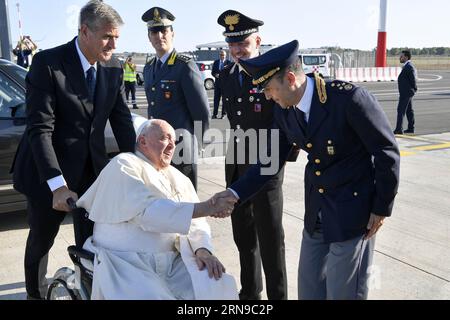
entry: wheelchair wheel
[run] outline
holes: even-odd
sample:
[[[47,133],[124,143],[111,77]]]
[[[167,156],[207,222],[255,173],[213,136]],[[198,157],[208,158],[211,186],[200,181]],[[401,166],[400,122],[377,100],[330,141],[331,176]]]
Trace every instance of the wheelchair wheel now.
[[[55,277],[48,289],[46,300],[79,300],[78,294],[77,294],[76,290],[71,289],[69,285],[70,279],[74,277],[75,272],[68,268],[61,268],[55,275]]]

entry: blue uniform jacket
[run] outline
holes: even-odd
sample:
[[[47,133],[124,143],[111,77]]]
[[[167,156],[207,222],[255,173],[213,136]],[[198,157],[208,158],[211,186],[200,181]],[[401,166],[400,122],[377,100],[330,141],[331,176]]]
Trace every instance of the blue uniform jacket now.
[[[194,61],[188,57],[178,54],[174,49],[169,58],[154,78],[155,59],[150,60],[144,67],[144,76],[145,90],[148,103],[148,118],[161,119],[166,121],[176,129],[183,129],[187,130],[183,136],[183,159],[189,158],[192,162],[195,156],[196,145],[192,139],[196,133],[199,144],[202,142],[201,138],[209,126],[209,105],[207,96],[200,73]],[[194,133],[194,121],[199,121],[199,130]]]
[[[281,140],[279,157],[282,166],[293,143],[308,153],[308,162],[305,169],[304,181],[305,191],[305,229],[312,235],[319,211],[321,211],[325,242],[338,242],[350,239],[365,233],[370,213],[385,216],[391,216],[394,199],[398,189],[400,156],[398,147],[387,118],[374,96],[365,89],[351,84],[339,81],[326,82],[316,77],[317,86],[313,97],[308,125],[305,132],[301,128],[294,108],[284,109],[278,106],[274,113],[274,127],[280,129]],[[238,193],[241,201],[246,201],[271,178],[260,174],[261,163],[251,167],[246,174],[229,187]],[[322,103],[320,98],[327,100]]]

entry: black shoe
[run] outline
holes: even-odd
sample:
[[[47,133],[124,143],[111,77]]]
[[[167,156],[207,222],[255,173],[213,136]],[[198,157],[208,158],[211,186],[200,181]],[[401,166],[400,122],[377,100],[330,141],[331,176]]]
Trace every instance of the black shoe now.
[[[412,129],[408,129],[403,132],[405,134],[414,134],[414,129],[410,130]]]
[[[212,119],[217,119],[217,116],[214,115],[213,114]]]
[[[27,300],[46,300],[40,297],[35,297],[27,294],[26,299]]]
[[[239,294],[239,300],[259,300],[263,299],[261,298],[261,294],[256,294],[248,295],[241,292]]]
[[[397,135],[402,135],[403,133],[403,131],[401,130],[394,130],[393,133]]]
[[[133,109],[140,109],[136,106],[133,106]]]
[[[219,118],[222,119],[227,116],[225,115],[227,114],[221,114],[223,115]]]

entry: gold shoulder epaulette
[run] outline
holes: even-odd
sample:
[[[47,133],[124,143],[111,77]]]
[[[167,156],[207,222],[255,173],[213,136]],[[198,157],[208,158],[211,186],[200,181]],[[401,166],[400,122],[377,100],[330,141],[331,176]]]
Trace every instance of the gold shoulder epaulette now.
[[[314,76],[316,84],[316,88],[318,93],[319,99],[322,104],[325,104],[327,100],[326,85],[324,79],[320,77],[320,76],[317,72],[313,74],[315,75]]]
[[[191,57],[184,55],[180,54],[176,54],[174,58],[174,60],[172,64],[174,63],[175,59],[177,59],[185,63],[189,62],[191,59]],[[170,63],[170,60],[169,61]]]
[[[155,57],[151,57],[153,58],[149,58],[151,59],[147,61],[146,64],[146,65],[150,65],[154,63],[155,59]]]

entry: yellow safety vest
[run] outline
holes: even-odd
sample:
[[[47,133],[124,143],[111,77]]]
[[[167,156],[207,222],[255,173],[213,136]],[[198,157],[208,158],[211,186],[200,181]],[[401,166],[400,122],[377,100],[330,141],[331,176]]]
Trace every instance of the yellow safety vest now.
[[[126,62],[124,69],[124,81],[129,82],[136,82],[136,73]]]

